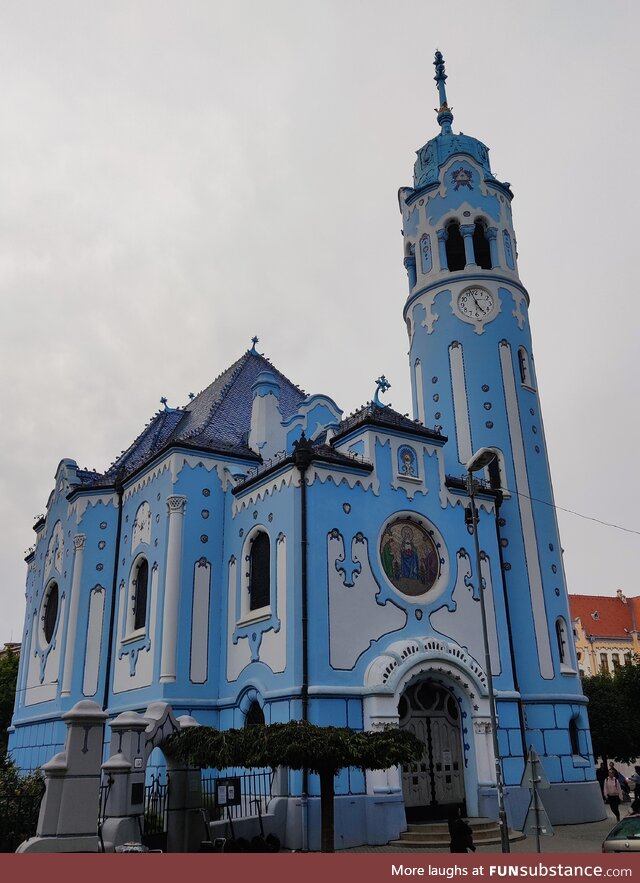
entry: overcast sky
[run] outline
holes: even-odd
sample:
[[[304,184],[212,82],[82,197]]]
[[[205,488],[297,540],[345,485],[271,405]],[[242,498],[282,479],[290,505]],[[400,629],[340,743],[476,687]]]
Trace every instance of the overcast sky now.
[[[638,532],[638,291],[640,144],[638,113],[640,5],[620,0],[454,3],[402,0],[251,0],[229,1],[0,0],[0,293],[1,425],[0,642],[22,638],[26,549],[35,541],[32,523],[44,510],[58,462],[65,456],[102,471],[137,435],[165,395],[172,406],[182,405],[246,350],[254,333],[276,366],[309,392],[328,393],[348,413],[373,396],[375,378],[384,372],[393,385],[386,398],[400,412],[411,409],[406,339],[402,310],[407,294],[396,190],[412,183],[413,152],[437,133],[433,51],[444,52],[455,127],[489,145],[493,171],[512,184],[521,279],[530,292],[534,352],[557,505]],[[569,592],[638,595],[639,536],[559,512]]]

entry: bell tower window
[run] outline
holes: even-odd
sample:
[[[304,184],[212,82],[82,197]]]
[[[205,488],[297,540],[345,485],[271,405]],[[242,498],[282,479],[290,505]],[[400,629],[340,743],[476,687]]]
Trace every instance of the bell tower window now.
[[[475,263],[482,269],[488,270],[492,268],[492,264],[489,241],[487,235],[485,226],[482,222],[478,221],[475,225],[473,236],[473,246],[475,259]]]
[[[464,241],[460,231],[460,225],[456,222],[452,222],[447,226],[446,231],[447,235],[446,242],[446,253],[448,270],[452,272],[464,269],[466,264]]]

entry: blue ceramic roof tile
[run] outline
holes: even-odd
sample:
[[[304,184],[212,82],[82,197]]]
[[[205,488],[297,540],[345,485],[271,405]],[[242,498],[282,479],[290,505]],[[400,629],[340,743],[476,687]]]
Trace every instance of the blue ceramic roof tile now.
[[[119,456],[103,476],[95,473],[93,482],[89,474],[83,477],[82,484],[99,484],[106,478],[126,477],[170,445],[183,443],[206,450],[227,451],[252,457],[256,454],[246,445],[250,429],[253,396],[252,387],[261,371],[269,370],[275,375],[280,386],[279,406],[284,420],[295,413],[306,397],[305,393],[280,372],[264,356],[248,351],[182,409],[166,409],[157,413],[128,449]]]

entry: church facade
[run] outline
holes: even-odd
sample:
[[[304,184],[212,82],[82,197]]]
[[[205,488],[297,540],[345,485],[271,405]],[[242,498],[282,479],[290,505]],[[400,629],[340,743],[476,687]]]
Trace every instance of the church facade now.
[[[336,784],[337,845],[388,842],[404,827],[406,814],[444,815],[452,804],[462,805],[470,816],[497,816],[496,779],[488,686],[491,678],[498,711],[498,743],[511,823],[522,824],[530,793],[520,786],[527,749],[536,748],[551,784],[544,801],[552,822],[580,822],[604,817],[602,799],[595,780],[586,706],[578,675],[555,510],[544,502],[553,500],[528,319],[529,296],[519,278],[510,186],[494,177],[484,143],[453,131],[442,56],[436,53],[440,132],[417,152],[413,185],[399,191],[409,291],[403,314],[408,329],[413,420],[384,405],[384,376],[373,401],[347,417],[329,396],[302,392],[253,347],[182,408],[159,410],[130,447],[103,474],[79,469],[72,459],[60,462],[45,516],[35,524],[36,544],[28,556],[27,606],[10,751],[21,768],[35,768],[61,749],[64,739],[63,714],[81,699],[93,699],[112,716],[164,699],[175,711],[221,729],[296,719],[368,730],[391,724],[410,728],[426,745],[422,762],[402,770],[341,773]],[[482,574],[477,573],[464,464],[483,446],[497,454],[477,489]],[[290,828],[297,831],[302,778],[290,774]],[[490,670],[485,663],[478,586],[484,580]],[[309,811],[317,814],[317,782],[309,777]]]

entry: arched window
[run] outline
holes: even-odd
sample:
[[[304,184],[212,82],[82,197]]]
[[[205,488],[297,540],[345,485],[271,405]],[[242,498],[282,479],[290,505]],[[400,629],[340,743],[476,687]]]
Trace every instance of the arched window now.
[[[473,236],[473,245],[475,258],[475,262],[481,269],[491,269],[492,267],[489,242],[486,236],[486,228],[484,224],[478,221],[475,225]]]
[[[565,665],[569,665],[570,660],[566,625],[564,619],[561,617],[557,617],[555,625],[557,642],[561,666]]]
[[[59,595],[58,584],[53,580],[49,585],[46,593],[42,620],[44,637],[47,644],[51,643],[54,633],[57,620],[59,601]]]
[[[134,577],[133,610],[133,629],[136,631],[140,629],[144,629],[146,625],[147,615],[148,584],[149,572],[148,561],[144,558],[140,558],[136,568]]]
[[[460,226],[458,222],[452,222],[446,227],[447,237],[445,245],[446,250],[447,264],[449,271],[463,270],[466,264],[464,241],[460,231]]]
[[[258,702],[254,700],[248,710],[245,719],[245,728],[247,728],[258,725],[265,725],[265,718],[263,710]]]
[[[256,534],[252,544],[249,559],[249,588],[250,602],[249,607],[250,611],[256,610],[269,605],[270,601],[270,544],[268,535],[261,531]]]
[[[569,722],[569,734],[571,749],[571,753],[574,755],[580,755],[579,734],[578,727],[576,718],[571,718]]]

